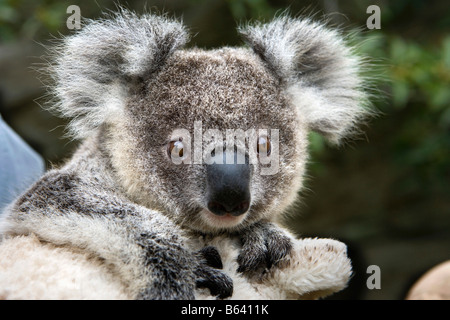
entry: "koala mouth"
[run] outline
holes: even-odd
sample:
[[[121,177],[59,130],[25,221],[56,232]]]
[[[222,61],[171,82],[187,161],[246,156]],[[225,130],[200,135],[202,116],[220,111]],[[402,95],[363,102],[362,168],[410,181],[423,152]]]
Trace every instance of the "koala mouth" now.
[[[237,215],[233,215],[228,213],[222,215],[218,215],[214,213],[207,209],[203,209],[200,213],[203,219],[210,227],[220,229],[226,229],[235,227],[239,225],[245,220],[246,214]]]
[[[229,228],[234,227],[242,223],[248,214],[250,207],[250,190],[244,190],[228,189],[226,188],[217,193],[210,193],[208,197],[207,208],[204,208],[200,213],[207,224],[215,228]]]

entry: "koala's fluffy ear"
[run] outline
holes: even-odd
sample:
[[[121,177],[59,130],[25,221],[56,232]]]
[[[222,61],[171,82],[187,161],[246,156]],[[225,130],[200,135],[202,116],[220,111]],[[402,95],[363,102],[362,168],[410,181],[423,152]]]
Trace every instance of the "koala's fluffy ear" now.
[[[367,99],[362,78],[360,74],[361,64],[360,60],[345,43],[343,38],[337,31],[328,29],[323,25],[308,18],[304,19],[295,19],[285,16],[281,16],[269,23],[243,27],[239,29],[245,40],[262,59],[266,62],[268,66],[281,80],[293,104],[297,106],[311,129],[324,135],[332,142],[337,143],[344,137],[355,132],[356,125],[366,114],[365,106]]]
[[[57,101],[52,101],[54,108],[64,116],[72,119],[69,128],[75,137],[80,138],[87,136],[95,129],[115,116],[120,116],[129,92],[157,71],[174,51],[184,45],[190,37],[181,23],[163,16],[157,16],[149,14],[141,16],[123,9],[119,13],[102,20],[88,21],[79,32],[64,39],[62,43],[50,52],[54,58],[50,66],[49,71],[55,82],[53,89]]]

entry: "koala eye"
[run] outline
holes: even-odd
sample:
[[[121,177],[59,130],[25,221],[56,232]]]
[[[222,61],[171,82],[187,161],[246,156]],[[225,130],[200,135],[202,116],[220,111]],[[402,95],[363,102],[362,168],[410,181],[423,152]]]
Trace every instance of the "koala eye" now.
[[[171,141],[168,146],[168,156],[171,158],[183,158],[184,152],[184,148],[185,148],[181,138],[180,139],[175,141]]]
[[[268,137],[264,135],[258,138],[257,147],[257,153],[259,154],[263,154],[267,156],[269,156],[271,152],[271,145],[269,137]]]

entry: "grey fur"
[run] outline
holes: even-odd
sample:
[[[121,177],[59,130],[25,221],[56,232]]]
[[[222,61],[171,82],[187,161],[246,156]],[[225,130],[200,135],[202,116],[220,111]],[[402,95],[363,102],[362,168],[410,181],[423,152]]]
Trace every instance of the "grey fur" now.
[[[232,281],[217,268],[221,264],[213,250],[192,253],[187,244],[191,237],[208,234],[239,234],[243,245],[239,259],[240,271],[249,274],[275,265],[290,253],[291,241],[272,223],[294,202],[301,187],[307,159],[307,136],[309,128],[319,131],[336,141],[346,134],[363,113],[359,108],[364,96],[358,75],[358,63],[338,34],[308,20],[294,20],[282,17],[267,25],[260,25],[241,30],[256,52],[246,48],[223,48],[209,51],[181,49],[189,37],[179,22],[152,15],[139,16],[124,10],[109,19],[89,22],[79,33],[66,39],[58,49],[56,61],[52,66],[56,82],[57,109],[72,120],[70,128],[76,137],[85,139],[80,148],[68,163],[61,168],[50,171],[10,207],[8,214],[0,224],[0,229],[5,236],[33,233],[44,241],[84,250],[102,259],[127,287],[131,296],[146,299],[193,299],[195,287],[208,287],[213,295],[224,298],[232,293]],[[203,129],[279,129],[279,172],[274,175],[260,175],[261,163],[253,164],[251,168],[251,208],[236,225],[224,225],[212,221],[206,211],[207,184],[204,164],[174,165],[168,157],[167,148],[175,128],[184,128],[194,133],[194,121],[202,121]],[[205,139],[202,143],[204,148],[214,143]]]

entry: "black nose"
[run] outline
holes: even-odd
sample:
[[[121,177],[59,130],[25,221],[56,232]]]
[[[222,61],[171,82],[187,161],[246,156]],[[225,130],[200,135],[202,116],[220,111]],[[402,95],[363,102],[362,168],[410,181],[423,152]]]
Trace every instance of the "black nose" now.
[[[234,155],[234,163],[230,164],[225,162],[226,157],[224,151],[224,159],[223,164],[215,164],[207,165],[207,173],[208,201],[207,205],[209,210],[213,213],[221,216],[228,213],[234,216],[238,216],[244,214],[249,209],[250,203],[250,167],[247,156],[245,160],[245,164],[237,164],[236,151]]]

